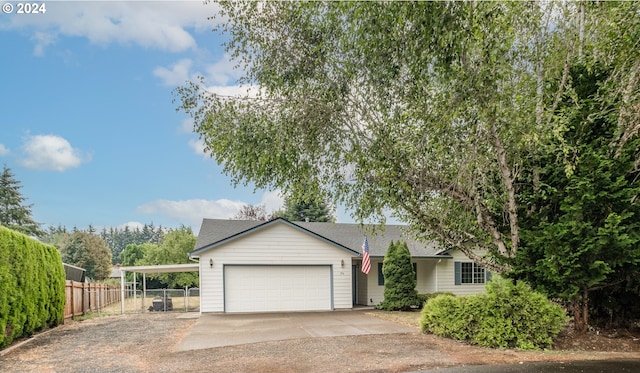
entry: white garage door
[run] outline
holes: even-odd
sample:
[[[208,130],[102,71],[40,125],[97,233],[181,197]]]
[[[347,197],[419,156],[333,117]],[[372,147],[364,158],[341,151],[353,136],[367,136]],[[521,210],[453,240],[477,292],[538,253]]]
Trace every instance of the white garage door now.
[[[331,310],[331,273],[330,266],[224,266],[225,312],[259,312],[292,311]]]

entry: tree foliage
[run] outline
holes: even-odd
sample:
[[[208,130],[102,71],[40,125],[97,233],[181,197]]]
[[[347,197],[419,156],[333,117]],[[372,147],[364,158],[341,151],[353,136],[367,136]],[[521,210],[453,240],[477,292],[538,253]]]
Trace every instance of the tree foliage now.
[[[557,110],[559,98],[572,86],[567,72],[573,59],[597,49],[590,57],[614,64],[610,84],[621,88],[602,99],[620,96],[617,137],[612,145],[615,149],[637,134],[638,73],[640,69],[632,40],[638,40],[637,4],[549,2],[309,2],[223,2],[219,19],[226,20],[218,29],[230,38],[225,47],[246,74],[240,82],[256,86],[249,95],[229,97],[208,93],[205,82],[196,82],[177,89],[181,109],[192,116],[207,152],[217,159],[236,182],[253,182],[257,187],[278,188],[295,195],[323,195],[352,209],[359,220],[381,215],[389,208],[421,236],[429,235],[461,250],[490,269],[509,270],[508,260],[514,258],[520,246],[519,177],[527,158],[566,123]],[[489,257],[477,257],[475,249],[488,249]]]
[[[640,204],[634,203],[640,194],[640,184],[635,181],[639,176],[635,159],[640,142],[637,136],[628,140],[622,147],[610,148],[616,134],[618,112],[614,104],[601,108],[604,103],[599,98],[606,95],[608,71],[601,66],[587,66],[577,63],[572,66],[569,76],[573,83],[572,93],[563,98],[558,109],[567,120],[565,131],[554,140],[554,151],[542,154],[531,168],[541,182],[528,184],[533,189],[525,193],[527,210],[522,222],[523,244],[514,267],[513,276],[526,279],[530,283],[551,296],[572,302],[577,329],[585,331],[588,325],[588,313],[589,295],[592,291],[625,282],[629,275],[638,271],[640,262]],[[564,168],[557,167],[558,164],[566,164]]]
[[[7,346],[14,340],[23,336],[29,336],[47,327],[55,326],[63,322],[65,305],[65,274],[59,252],[52,246],[43,244],[20,233],[0,226],[0,348]]]
[[[14,175],[9,168],[5,165],[0,176],[0,224],[10,229],[32,236],[41,236],[45,233],[40,229],[40,224],[34,221],[32,217],[31,205],[25,205],[26,198],[22,196],[20,189],[22,188],[21,183],[15,179]]]
[[[266,221],[271,219],[271,214],[267,213],[265,205],[261,204],[255,205],[246,204],[241,207],[239,212],[232,219],[241,220],[247,220]]]
[[[640,38],[639,2],[255,2],[221,2],[219,31],[227,37],[226,49],[246,75],[239,81],[251,87],[247,95],[230,97],[209,93],[203,80],[179,88],[180,109],[191,115],[208,153],[221,163],[236,183],[244,182],[298,196],[321,196],[336,204],[344,204],[361,221],[390,211],[409,224],[418,238],[437,238],[448,247],[455,247],[488,269],[506,272],[523,263],[520,256],[539,255],[539,260],[566,261],[561,265],[535,263],[540,271],[555,268],[561,276],[550,274],[544,287],[551,290],[563,275],[566,281],[578,281],[566,289],[575,290],[585,278],[591,288],[602,286],[637,270],[632,251],[637,216],[626,210],[605,211],[608,202],[598,198],[612,192],[612,202],[636,205],[640,159],[637,142],[640,125],[640,57],[637,42]],[[579,69],[595,74],[599,68],[606,72],[596,79],[597,93],[585,96]],[[552,193],[557,203],[545,212],[545,196],[538,193]],[[593,136],[600,130],[607,136],[596,141]],[[538,240],[534,233],[539,231],[549,242]],[[531,216],[538,216],[541,223],[538,227]],[[552,190],[567,186],[567,193]]]
[[[523,282],[514,283],[505,279],[498,279],[487,284],[487,292],[464,297],[457,297],[450,295],[440,295],[428,301],[423,308],[420,324],[423,332],[429,332],[442,336],[461,340],[491,348],[509,348],[534,349],[550,347],[554,339],[562,329],[567,319],[565,311],[558,305],[551,302],[542,294],[534,291]]]
[[[136,261],[136,264],[141,265],[180,264],[190,263],[188,253],[194,249],[196,239],[190,227],[181,226],[181,228],[169,230],[164,236],[159,245],[149,245],[144,248],[144,255],[142,259]],[[191,272],[181,272],[179,273],[173,273],[153,274],[148,277],[159,279],[170,288],[181,288],[187,286],[198,286],[198,274]]]
[[[399,241],[395,243],[392,241],[384,257],[382,270],[384,277],[384,300],[376,307],[386,310],[396,310],[407,311],[419,303],[416,288],[416,275],[411,260],[411,256],[407,244]]]
[[[335,222],[335,217],[332,210],[326,202],[319,199],[297,199],[293,196],[285,198],[283,210],[273,214],[291,221],[327,222]]]
[[[132,229],[128,225],[123,228],[115,228],[111,227],[108,231],[105,227],[101,232],[100,236],[108,245],[111,248],[113,264],[119,264],[121,257],[120,255],[129,244],[138,244],[149,243],[158,244],[165,232],[165,229],[161,226],[155,227],[153,223],[148,224],[144,224],[142,229],[136,227]]]
[[[59,248],[61,253],[63,262],[86,269],[86,276],[94,280],[100,281],[105,279],[111,274],[111,252],[105,241],[98,236],[87,232],[76,231],[63,239]]]

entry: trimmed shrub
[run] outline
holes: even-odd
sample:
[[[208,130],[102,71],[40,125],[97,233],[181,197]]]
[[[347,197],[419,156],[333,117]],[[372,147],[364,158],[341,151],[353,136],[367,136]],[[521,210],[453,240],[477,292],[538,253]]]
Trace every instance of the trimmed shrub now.
[[[64,318],[65,296],[65,275],[60,255],[53,246],[43,244],[22,234],[0,226],[0,348],[7,346],[15,339],[24,336],[28,336],[42,329],[60,324]]]
[[[435,293],[430,293],[418,294],[417,298],[418,300],[418,306],[421,310],[423,308],[427,301],[436,297],[439,295],[449,295],[454,296],[454,294],[450,292],[433,292]]]
[[[562,307],[549,301],[545,296],[532,290],[529,286],[522,282],[515,284],[505,279],[497,279],[487,284],[485,293],[462,297],[455,297],[447,295],[440,295],[428,301],[422,311],[421,326],[422,332],[430,332],[441,336],[462,340],[485,347],[532,349],[549,347],[568,319],[566,313]]]
[[[407,244],[403,242],[391,243],[384,258],[382,271],[384,276],[384,299],[376,308],[392,311],[398,310],[403,311],[411,310],[413,306],[419,305],[419,301],[417,295],[415,274],[413,266],[411,262],[411,256]]]

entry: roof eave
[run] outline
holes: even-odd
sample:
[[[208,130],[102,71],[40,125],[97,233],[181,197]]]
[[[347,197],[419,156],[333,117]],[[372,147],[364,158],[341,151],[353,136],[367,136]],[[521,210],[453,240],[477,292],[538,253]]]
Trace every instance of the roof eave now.
[[[199,258],[201,253],[205,252],[223,244],[241,237],[255,232],[265,228],[265,227],[276,223],[281,222],[326,242],[338,248],[346,251],[357,256],[361,256],[361,253],[344,246],[321,235],[282,218],[276,218],[242,231],[217,241],[198,248],[189,253],[189,258]]]

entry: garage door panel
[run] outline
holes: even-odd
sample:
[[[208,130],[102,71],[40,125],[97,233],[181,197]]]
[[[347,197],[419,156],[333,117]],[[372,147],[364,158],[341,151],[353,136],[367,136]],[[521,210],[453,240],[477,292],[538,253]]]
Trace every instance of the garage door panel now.
[[[224,266],[225,312],[258,312],[331,310],[331,271],[330,266]]]

